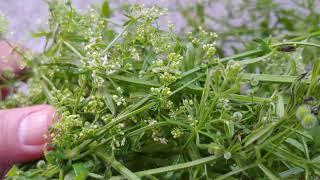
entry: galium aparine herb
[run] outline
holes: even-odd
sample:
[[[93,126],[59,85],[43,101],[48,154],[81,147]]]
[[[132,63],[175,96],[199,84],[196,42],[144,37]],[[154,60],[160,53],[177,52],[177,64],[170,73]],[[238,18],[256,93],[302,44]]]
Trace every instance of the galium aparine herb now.
[[[297,53],[310,48],[317,51],[320,46],[311,40],[317,35],[312,34],[285,41],[275,39],[255,41],[255,46],[245,52],[226,57],[218,57],[216,43],[218,37],[215,32],[199,27],[196,32],[178,33],[173,31],[173,23],[166,30],[158,26],[158,18],[165,15],[167,10],[156,7],[145,7],[141,5],[133,5],[123,12],[127,19],[119,31],[110,20],[111,10],[106,0],[100,9],[91,9],[87,12],[77,12],[69,2],[49,1],[50,18],[48,31],[39,32],[34,36],[43,36],[48,40],[43,53],[37,54],[24,53],[24,63],[27,69],[26,75],[27,93],[15,92],[0,104],[2,108],[7,108],[47,103],[55,107],[60,120],[51,126],[50,131],[52,140],[47,146],[44,159],[38,161],[14,166],[7,174],[6,179],[209,179],[257,179],[262,178],[279,179],[316,177],[320,175],[319,153],[316,138],[309,129],[318,128],[318,116],[310,111],[310,107],[319,106],[319,86],[314,79],[320,75],[319,57],[315,57],[313,68],[304,78],[300,77],[299,71],[287,71],[287,67],[296,68],[304,63],[299,64],[287,53]],[[283,53],[277,49],[293,45],[296,51]],[[303,98],[311,96],[317,99],[311,104],[304,104]],[[247,93],[241,90],[247,86]],[[284,63],[280,67],[277,63]]]

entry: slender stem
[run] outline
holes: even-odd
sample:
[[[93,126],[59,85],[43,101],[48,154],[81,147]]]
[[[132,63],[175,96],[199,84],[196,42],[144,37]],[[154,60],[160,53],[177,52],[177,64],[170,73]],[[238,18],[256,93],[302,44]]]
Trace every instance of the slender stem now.
[[[143,171],[136,172],[135,174],[140,177],[151,175],[164,173],[166,172],[175,171],[179,170],[186,169],[197,166],[209,163],[216,160],[220,158],[222,156],[218,156],[214,155],[212,156],[210,156],[203,158],[187,162],[169,166],[152,169],[147,170]],[[119,176],[114,176],[116,177],[112,177],[112,179],[123,179]]]
[[[190,85],[201,78],[205,76],[205,74],[201,74],[203,75],[200,75],[192,80],[188,82],[179,88],[175,90],[170,94],[173,95],[178,92]]]
[[[309,39],[313,37],[318,36],[320,35],[320,31],[315,31],[317,32],[313,32],[313,33],[302,36],[296,37],[297,38],[292,38],[291,41],[298,41],[306,39]]]
[[[102,151],[100,150],[95,153],[101,160],[102,160],[106,163],[109,164],[120,173],[125,177],[130,180],[142,180],[139,177],[127,168],[114,158],[107,155]]]
[[[127,24],[121,32],[112,40],[104,50],[103,53],[106,53],[115,43],[127,30],[131,25],[133,22],[132,20],[131,22]]]
[[[69,43],[65,41],[63,41],[63,44],[67,46],[65,47],[67,47],[79,57],[82,59],[84,58],[80,52]]]
[[[273,55],[275,51],[271,51],[271,52],[263,56],[255,58],[247,59],[246,59],[239,61],[239,64],[242,65],[246,65],[251,64],[262,61]]]
[[[118,116],[117,118],[112,121],[102,128],[102,130],[97,134],[99,135],[103,134],[105,132],[114,125],[119,123],[129,117],[138,113],[142,112],[147,109],[149,109],[155,105],[156,103],[152,102],[154,103],[150,103],[138,109],[126,114]]]
[[[307,42],[299,42],[294,41],[290,42],[284,42],[271,45],[271,47],[276,47],[286,45],[298,45],[313,46],[319,48],[320,48],[320,45],[315,43]]]
[[[222,63],[232,60],[243,58],[248,57],[259,54],[263,52],[263,50],[259,49],[255,49],[257,50],[252,50],[248,51],[238,54],[227,57],[220,59],[221,64]]]
[[[231,176],[239,173],[246,170],[254,167],[257,166],[257,163],[255,163],[250,165],[249,165],[245,167],[241,168],[237,170],[231,171],[230,172],[218,177],[218,178],[215,179],[217,180],[222,180],[227,178]]]

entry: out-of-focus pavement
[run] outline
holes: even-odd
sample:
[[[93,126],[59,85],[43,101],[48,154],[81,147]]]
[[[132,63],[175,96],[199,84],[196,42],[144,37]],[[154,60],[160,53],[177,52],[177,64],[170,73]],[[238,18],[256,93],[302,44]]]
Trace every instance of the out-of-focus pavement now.
[[[44,43],[44,39],[36,39],[31,37],[31,33],[36,31],[40,29],[46,29],[47,25],[48,12],[47,5],[43,0],[0,0],[0,11],[6,16],[10,23],[7,38],[11,41],[22,44],[27,47],[39,52],[42,48]],[[124,3],[143,3],[147,5],[156,4],[161,6],[166,7],[174,6],[176,0],[128,0],[130,1],[122,0],[111,0],[111,7],[117,7]],[[104,0],[73,0],[74,6],[81,10],[85,10],[91,5],[95,3],[100,3]],[[172,21],[177,22],[181,24],[180,27],[184,26],[183,18],[177,13],[175,14],[171,14]],[[192,3],[193,0],[188,0],[185,2]],[[117,16],[121,16],[120,12]]]
[[[47,6],[44,0],[0,0],[0,10],[8,19],[10,23],[9,30],[7,37],[9,40],[21,44],[36,51],[40,51],[44,44],[44,39],[36,39],[31,37],[31,32],[35,32],[41,28],[46,29],[48,14]],[[142,3],[148,5],[156,4],[170,9],[174,8],[177,2],[182,5],[189,5],[195,2],[201,2],[205,0],[110,0],[111,4],[111,8],[116,8],[125,3]],[[226,16],[227,12],[224,2],[228,0],[215,0],[214,3],[205,9],[206,13],[215,16],[216,18],[220,18]],[[181,30],[186,28],[186,24],[184,20],[178,12],[169,12],[168,16],[160,20],[160,24],[165,25],[167,21],[173,22],[176,26],[176,30]],[[103,2],[103,0],[73,0],[74,6],[81,10],[86,10],[90,4]],[[274,0],[274,2],[281,2],[285,8],[293,6],[292,0]],[[241,25],[241,21],[248,16],[246,14],[242,14],[242,16],[229,20],[234,22],[233,23]],[[242,0],[229,0],[237,9],[237,4],[241,3]],[[121,12],[116,12],[114,17],[116,21],[122,17]],[[320,1],[318,5],[319,12],[320,10]],[[215,24],[210,24],[210,26],[215,26]],[[225,31],[225,29],[220,29],[221,31]]]

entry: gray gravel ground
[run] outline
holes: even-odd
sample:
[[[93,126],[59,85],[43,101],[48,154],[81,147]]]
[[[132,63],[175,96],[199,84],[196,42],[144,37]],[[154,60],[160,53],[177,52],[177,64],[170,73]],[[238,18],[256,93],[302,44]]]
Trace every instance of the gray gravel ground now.
[[[46,24],[48,15],[47,6],[44,0],[0,0],[0,12],[4,13],[8,19],[10,23],[9,32],[7,36],[9,40],[21,44],[36,51],[40,51],[43,47],[44,41],[43,39],[35,39],[30,36],[31,32],[34,32],[40,28],[46,28],[47,24]],[[190,4],[196,1],[200,1],[202,0],[110,0],[112,8],[118,7],[120,5],[124,3],[143,3],[147,5],[154,4],[169,8],[173,8],[177,1],[181,4]],[[223,2],[227,2],[224,0],[217,0],[211,6],[206,8],[206,12],[218,18],[225,16],[227,12]],[[180,30],[186,27],[183,19],[180,14],[175,12],[171,12],[167,18],[161,20],[160,24],[166,24],[167,20],[173,22],[176,26],[176,30]],[[100,3],[104,0],[73,0],[74,6],[81,10],[85,10],[90,4],[95,3]],[[242,14],[244,15],[235,19],[229,20],[235,24],[240,26],[243,19],[246,18],[246,14]],[[273,0],[276,2],[280,2],[286,7],[293,6],[292,0]],[[231,0],[235,7],[243,0]],[[118,21],[121,17],[121,13],[116,13],[115,20]],[[318,5],[319,6],[318,10],[320,11],[320,1]],[[215,27],[215,24],[210,24],[210,26]],[[222,31],[226,31],[223,28]]]
[[[7,35],[8,39],[14,42],[18,43],[23,44],[27,47],[32,49],[36,51],[40,51],[44,43],[44,39],[37,39],[31,38],[31,32],[36,32],[39,28],[45,29],[47,26],[47,20],[48,14],[47,7],[46,3],[42,0],[0,0],[0,10],[8,19],[10,23],[9,30],[10,30]],[[116,7],[123,3],[143,3],[147,5],[150,4],[157,4],[166,7],[173,6],[174,2],[170,0],[131,0],[127,1],[123,0],[113,0],[111,4],[112,7]],[[84,10],[88,8],[90,4],[95,3],[100,3],[104,0],[73,0],[74,6],[81,10]],[[183,25],[183,21],[182,17],[177,14],[171,14],[172,21],[179,22]],[[193,2],[187,0],[188,3]]]

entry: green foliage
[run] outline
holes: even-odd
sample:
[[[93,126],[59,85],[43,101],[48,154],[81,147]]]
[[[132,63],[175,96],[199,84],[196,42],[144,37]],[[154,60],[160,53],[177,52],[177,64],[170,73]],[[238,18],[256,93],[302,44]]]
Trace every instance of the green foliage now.
[[[102,5],[101,10],[101,15],[102,17],[106,17],[106,18],[110,17],[112,13],[109,5],[109,0],[105,0]]]
[[[317,32],[319,28],[320,13],[317,8],[320,4],[318,0],[307,0],[303,1],[297,0],[291,0],[286,2],[269,0],[244,0],[240,1],[228,0],[206,0],[198,2],[195,6],[193,3],[188,4],[178,3],[178,10],[179,10],[189,26],[196,31],[199,26],[215,31],[219,34],[219,40],[217,43],[223,48],[219,48],[218,51],[222,57],[227,54],[240,52],[250,47],[252,43],[251,40],[257,38],[265,38],[274,37],[280,39],[287,39],[296,37],[307,32],[310,33]],[[221,10],[222,14],[212,13],[217,6],[221,9],[225,9],[227,12]]]
[[[3,34],[7,32],[8,30],[8,21],[5,16],[1,13],[1,12],[0,10],[0,37],[4,35]]]
[[[24,62],[29,70],[29,94],[13,94],[1,103],[1,107],[23,106],[31,104],[49,103],[55,107],[60,119],[50,129],[52,141],[48,146],[52,149],[45,153],[45,158],[39,162],[14,166],[7,175],[6,179],[173,179],[276,179],[302,178],[309,179],[320,175],[320,158],[318,134],[318,111],[320,103],[318,92],[320,67],[318,61],[319,44],[317,40],[319,33],[309,33],[291,37],[286,41],[276,38],[258,39],[250,44],[250,50],[227,57],[219,57],[216,52],[215,43],[218,37],[213,31],[198,27],[195,32],[185,33],[174,33],[170,27],[164,30],[159,28],[157,23],[158,17],[164,15],[166,10],[155,7],[131,6],[126,13],[127,20],[120,31],[115,31],[109,24],[110,9],[106,0],[99,11],[91,10],[81,14],[71,7],[70,3],[61,3],[50,1],[49,6],[51,15],[49,32],[37,34],[45,36],[50,44],[42,54],[24,55]],[[276,6],[270,1],[262,1],[257,7],[263,12]],[[198,3],[196,13],[204,17],[203,4]],[[305,72],[305,67],[311,63],[312,71]],[[312,56],[305,52],[314,52]]]

